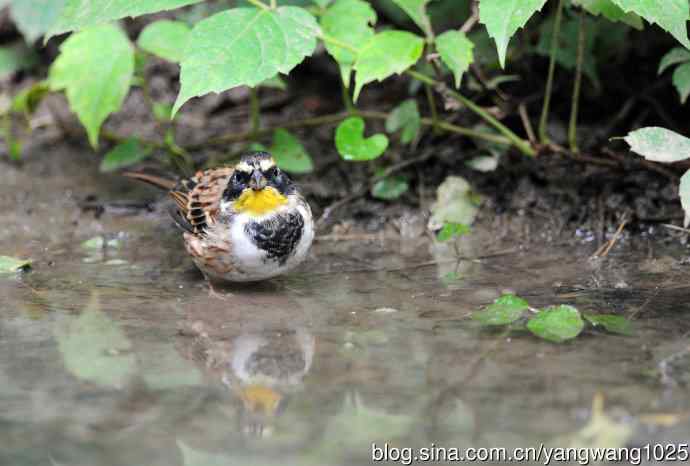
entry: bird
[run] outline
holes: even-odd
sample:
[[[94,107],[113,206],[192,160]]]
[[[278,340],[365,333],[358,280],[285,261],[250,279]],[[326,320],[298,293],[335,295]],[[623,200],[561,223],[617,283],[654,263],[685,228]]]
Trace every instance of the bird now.
[[[205,277],[214,295],[213,282],[253,282],[266,280],[291,271],[307,257],[314,237],[314,224],[311,209],[296,183],[277,165],[272,155],[263,151],[244,154],[235,166],[223,166],[199,171],[192,177],[175,181],[139,172],[124,172],[125,176],[139,180],[167,190],[174,201],[174,205],[170,210],[173,220],[182,231],[186,250]]]

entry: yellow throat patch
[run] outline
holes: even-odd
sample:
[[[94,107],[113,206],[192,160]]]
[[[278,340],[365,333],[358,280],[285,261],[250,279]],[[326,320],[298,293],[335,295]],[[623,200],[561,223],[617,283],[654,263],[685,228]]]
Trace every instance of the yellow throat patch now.
[[[245,189],[240,196],[234,203],[234,207],[237,212],[249,214],[255,216],[260,216],[271,212],[288,202],[288,198],[279,193],[275,188],[267,187],[259,191],[255,191],[251,189]]]

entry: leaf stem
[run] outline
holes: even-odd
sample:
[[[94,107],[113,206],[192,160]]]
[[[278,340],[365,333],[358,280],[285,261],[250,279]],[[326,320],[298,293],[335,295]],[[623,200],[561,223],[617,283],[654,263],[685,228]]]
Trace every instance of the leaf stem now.
[[[464,105],[470,110],[479,116],[484,120],[491,125],[507,138],[513,145],[525,155],[530,156],[536,156],[536,152],[531,146],[528,141],[522,139],[485,110],[461,94],[450,89],[445,88],[443,92],[450,97]],[[444,87],[443,83],[441,83],[428,76],[413,70],[407,70],[406,74],[426,84],[436,87]]]
[[[260,128],[260,100],[258,94],[258,90],[255,86],[250,89],[250,99],[249,103],[250,111],[250,125],[252,133],[257,133]]]
[[[553,85],[555,69],[555,61],[562,17],[564,0],[559,0],[556,12],[551,42],[550,57],[545,93],[538,131],[540,140],[544,144],[548,144],[549,140],[547,132],[547,127],[551,97]]]
[[[271,9],[275,10],[277,7],[277,0],[270,0],[270,5]]]
[[[261,9],[268,10],[272,8],[259,0],[247,0],[249,3]]]
[[[586,40],[586,28],[584,10],[581,10],[579,20],[577,57],[575,77],[572,99],[568,135],[570,150],[575,153],[579,152],[577,144],[577,123],[579,108],[579,104],[582,76],[585,44]]]
[[[439,120],[438,113],[435,98],[432,87],[428,84],[425,83],[424,86],[427,99],[430,109],[432,117],[433,125],[432,125],[434,133],[438,134],[439,130],[438,124]]]
[[[356,54],[360,51],[355,47],[346,42],[340,40],[327,34],[321,33],[319,37],[322,41],[327,42],[345,49]]]

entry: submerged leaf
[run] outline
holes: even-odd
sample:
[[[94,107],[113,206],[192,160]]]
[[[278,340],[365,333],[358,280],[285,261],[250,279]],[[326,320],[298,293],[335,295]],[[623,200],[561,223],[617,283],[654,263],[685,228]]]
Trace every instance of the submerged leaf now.
[[[365,121],[360,117],[350,117],[340,123],[336,130],[335,141],[337,150],[344,159],[350,161],[366,161],[375,159],[382,155],[388,146],[388,138],[383,134],[376,134],[366,138],[364,137]]]
[[[511,294],[505,294],[498,298],[491,304],[482,311],[473,314],[472,318],[484,325],[490,326],[497,325],[507,325],[512,323],[519,319],[529,307],[528,302],[523,299]]]
[[[0,274],[5,273],[14,273],[30,267],[31,265],[31,260],[25,259],[19,259],[7,256],[0,256]]]
[[[612,333],[616,333],[628,336],[633,334],[632,322],[622,316],[607,314],[584,314],[584,318],[595,326],[601,326],[608,331]]]
[[[690,158],[690,139],[672,131],[661,127],[646,127],[631,132],[623,138],[630,146],[631,150],[651,161],[669,163],[684,160]]]
[[[584,327],[584,323],[578,310],[572,306],[566,305],[554,306],[542,310],[528,321],[527,327],[532,333],[539,337],[549,341],[559,343],[574,338],[580,334]]]
[[[437,241],[443,242],[448,241],[455,238],[466,235],[470,233],[471,229],[467,224],[447,222],[443,226],[438,233],[436,237]]]

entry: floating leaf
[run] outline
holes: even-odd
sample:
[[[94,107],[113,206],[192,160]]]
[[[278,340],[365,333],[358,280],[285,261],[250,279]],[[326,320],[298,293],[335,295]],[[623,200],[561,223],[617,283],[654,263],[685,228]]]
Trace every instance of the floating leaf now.
[[[431,23],[426,11],[426,5],[431,0],[393,0],[394,3],[407,13],[410,17],[420,28],[426,35],[431,35]]]
[[[681,103],[684,104],[690,94],[690,63],[684,63],[677,67],[673,74],[672,80],[680,96]]]
[[[135,373],[136,365],[136,360],[131,351],[131,344],[120,327],[114,322],[101,310],[98,296],[94,294],[85,310],[76,318],[70,317],[68,321],[56,327],[56,337],[59,350],[63,358],[63,362],[68,371],[78,378],[101,385],[119,388]]]
[[[685,213],[684,224],[686,228],[690,225],[690,169],[684,173],[680,180],[679,193],[682,207]]]
[[[31,260],[19,259],[7,256],[0,256],[0,274],[13,273],[29,268],[31,264]]]
[[[352,48],[357,49],[375,34],[372,25],[376,23],[377,17],[376,13],[369,3],[362,0],[337,0],[325,13],[321,18],[321,27],[325,34],[351,46]],[[354,51],[326,41],[325,45],[327,50],[339,64],[343,81],[346,87],[349,87],[351,70],[356,58]]]
[[[443,242],[448,241],[455,238],[466,235],[470,233],[471,229],[467,224],[447,222],[443,226],[439,231],[436,237],[437,241]]]
[[[676,47],[664,55],[660,61],[658,72],[658,74],[662,74],[667,68],[676,64],[682,63],[690,61],[690,51],[684,48]]]
[[[143,146],[137,138],[130,138],[120,143],[107,153],[100,164],[100,172],[110,172],[134,165],[147,158],[152,153],[152,148],[148,146]]]
[[[32,43],[46,32],[57,20],[65,4],[65,0],[11,0],[11,16],[18,28],[29,43]]]
[[[684,160],[690,157],[690,139],[672,131],[661,127],[646,127],[631,132],[623,139],[630,145],[631,150],[651,161],[669,163]]]
[[[183,55],[188,43],[191,32],[190,28],[186,23],[179,21],[163,20],[159,20],[148,25],[140,34],[137,41],[138,46],[145,51],[170,61],[178,63],[183,60]]]
[[[453,74],[456,88],[460,87],[462,76],[467,70],[473,61],[473,52],[474,44],[468,39],[464,33],[456,30],[450,30],[436,37],[436,47],[443,61]]]
[[[656,23],[663,29],[670,33],[682,44],[687,48],[690,48],[686,27],[686,23],[690,14],[690,8],[687,0],[611,0],[625,12],[633,12],[639,15],[651,23]]]
[[[192,31],[188,48],[195,52],[186,54],[181,63],[181,88],[173,109],[173,116],[186,101],[193,97],[213,92],[221,92],[240,85],[254,86],[280,73],[286,74],[307,56],[313,53],[319,28],[313,16],[303,8],[287,6],[272,10],[252,8],[239,8],[223,11],[197,23]]]
[[[528,308],[529,306],[527,301],[512,294],[504,294],[483,310],[483,311],[472,314],[472,318],[477,321],[486,326],[503,325],[507,325],[512,323],[519,319]]]
[[[47,37],[69,31],[86,28],[129,16],[134,17],[149,13],[159,12],[197,3],[203,0],[147,0],[143,1],[123,0],[65,0],[65,5],[57,21],[50,29]]]
[[[383,80],[392,75],[401,73],[416,63],[421,56],[424,46],[424,40],[414,34],[403,31],[385,31],[372,36],[361,48],[354,66],[356,72],[355,83],[354,100],[356,101],[363,86],[370,82]]]
[[[616,333],[629,336],[633,334],[632,323],[627,319],[621,316],[608,314],[584,314],[584,318],[595,326],[601,326],[611,333]]]
[[[480,12],[480,22],[485,25],[489,34],[495,41],[501,67],[505,68],[505,62],[508,44],[511,38],[519,28],[523,27],[532,15],[541,9],[547,0],[481,0],[479,4]]]
[[[109,114],[119,110],[130,87],[134,70],[134,51],[126,35],[115,25],[105,25],[85,30],[71,35],[60,47],[61,52],[51,67],[49,77],[51,90],[65,90],[70,105],[86,128],[92,146],[97,147],[100,127]]]
[[[409,190],[409,184],[406,178],[402,176],[389,176],[377,181],[371,189],[371,193],[374,198],[385,200],[393,200],[397,199]]]
[[[610,0],[573,0],[574,4],[582,6],[587,11],[593,15],[601,15],[613,22],[621,21],[639,30],[643,29],[643,23],[640,17],[634,13],[626,13],[618,6]]]
[[[350,117],[340,123],[336,130],[335,139],[336,147],[343,159],[350,161],[366,161],[375,159],[384,153],[388,145],[388,138],[383,134],[376,134],[368,138],[364,138],[365,121],[360,117]]]
[[[32,67],[37,63],[37,59],[36,54],[21,41],[6,46],[0,47],[0,79],[14,72]]]
[[[478,209],[478,200],[476,195],[472,191],[470,186],[464,178],[456,176],[448,176],[437,189],[437,199],[431,207],[431,217],[429,221],[429,229],[436,231],[441,228],[447,223],[471,225],[475,219]]]
[[[301,174],[313,172],[313,164],[312,159],[304,147],[296,137],[286,130],[282,129],[278,129],[274,132],[273,139],[273,143],[269,151],[273,155],[278,167],[290,173]]]
[[[526,327],[534,334],[546,340],[554,342],[562,342],[576,337],[584,329],[584,323],[578,310],[572,306],[567,305],[553,306],[542,310],[529,320]]]
[[[385,124],[385,128],[388,133],[392,133],[402,129],[401,136],[401,143],[407,144],[415,140],[418,136],[421,125],[421,119],[416,100],[412,99],[407,99],[395,108],[390,114],[386,120]]]

